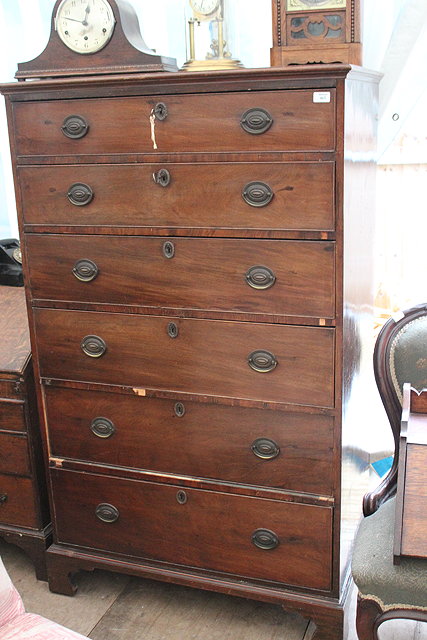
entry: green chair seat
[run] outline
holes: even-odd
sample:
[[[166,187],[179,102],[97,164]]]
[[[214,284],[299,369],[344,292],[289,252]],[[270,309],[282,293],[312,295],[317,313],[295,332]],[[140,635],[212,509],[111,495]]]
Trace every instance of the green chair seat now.
[[[379,601],[383,609],[392,608],[418,607],[427,609],[427,559],[416,559],[402,558],[400,565],[393,565],[393,550],[395,511],[395,498],[386,502],[372,515],[365,518],[361,523],[356,537],[352,563],[353,578],[358,588],[361,597],[370,597]]]

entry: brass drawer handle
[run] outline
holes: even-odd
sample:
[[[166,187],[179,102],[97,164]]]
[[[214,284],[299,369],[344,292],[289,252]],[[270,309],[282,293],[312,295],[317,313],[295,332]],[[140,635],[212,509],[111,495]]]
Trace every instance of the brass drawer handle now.
[[[169,322],[167,326],[167,332],[170,338],[174,339],[178,337],[179,333],[179,329],[176,323],[172,322]]]
[[[273,125],[273,119],[269,112],[262,108],[251,108],[244,112],[240,121],[241,127],[248,133],[257,135],[265,133]]]
[[[248,357],[248,363],[251,368],[255,371],[262,373],[269,372],[275,369],[278,363],[274,355],[270,352],[262,350],[256,350],[251,353]]]
[[[176,495],[177,502],[182,505],[186,503],[188,499],[186,492],[183,490],[179,490]]]
[[[165,120],[168,115],[168,109],[165,103],[161,102],[158,102],[153,109],[153,112],[155,116],[158,120]]]
[[[246,184],[242,192],[242,196],[246,203],[253,207],[262,207],[266,206],[270,203],[274,196],[274,192],[269,185],[263,182],[257,181],[253,181],[247,184]]]
[[[167,241],[163,243],[163,247],[162,249],[164,257],[168,258],[169,259],[173,258],[175,254],[175,247],[172,241]]]
[[[266,438],[258,438],[252,443],[251,447],[252,451],[256,457],[266,460],[270,460],[275,458],[280,454],[280,449],[278,445],[273,440]]]
[[[67,193],[67,196],[71,204],[78,206],[85,206],[91,202],[94,196],[94,192],[90,186],[84,183],[73,183],[70,187]]]
[[[89,335],[84,337],[81,343],[81,348],[86,355],[93,358],[98,358],[105,354],[107,347],[105,341],[101,338],[95,335]]]
[[[84,137],[88,133],[89,129],[89,125],[85,119],[81,116],[77,115],[70,115],[64,119],[61,129],[62,133],[67,137],[73,139],[78,139]]]
[[[4,494],[0,494],[0,505],[1,505],[7,502],[8,498],[8,495],[3,493]]]
[[[159,172],[153,173],[153,179],[155,183],[163,187],[167,187],[170,184],[171,180],[171,176],[170,172],[166,169],[163,168],[158,171]]]
[[[272,531],[267,529],[258,529],[252,533],[252,543],[258,548],[264,550],[270,550],[274,549],[278,547],[280,543],[278,536]]]
[[[108,523],[113,523],[118,520],[120,514],[118,509],[114,506],[110,504],[106,503],[100,503],[96,508],[95,513],[96,517],[103,522]]]
[[[182,402],[176,402],[174,406],[174,411],[177,417],[183,417],[186,411],[185,406]]]
[[[114,434],[116,430],[115,426],[113,422],[107,418],[103,417],[96,417],[92,422],[90,427],[93,434],[100,438],[105,439],[110,438]]]
[[[259,265],[255,265],[248,269],[245,275],[246,283],[251,287],[258,290],[265,290],[271,288],[274,284],[276,280],[275,274],[272,270],[267,267]]]
[[[81,282],[89,282],[95,279],[99,273],[99,269],[95,263],[88,259],[79,259],[75,264],[72,270],[73,275]]]

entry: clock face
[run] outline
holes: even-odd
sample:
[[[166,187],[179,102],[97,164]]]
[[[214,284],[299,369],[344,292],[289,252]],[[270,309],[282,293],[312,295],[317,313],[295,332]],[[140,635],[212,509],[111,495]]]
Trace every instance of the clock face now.
[[[295,11],[321,9],[344,9],[346,6],[346,0],[287,0],[287,11]]]
[[[55,19],[55,28],[62,42],[73,51],[82,54],[89,54],[97,52],[107,44],[111,37],[114,30],[115,22],[113,11],[107,0],[62,0],[58,8]]]
[[[220,3],[220,0],[190,0],[190,4],[193,10],[197,13],[201,15],[209,15],[216,11]]]

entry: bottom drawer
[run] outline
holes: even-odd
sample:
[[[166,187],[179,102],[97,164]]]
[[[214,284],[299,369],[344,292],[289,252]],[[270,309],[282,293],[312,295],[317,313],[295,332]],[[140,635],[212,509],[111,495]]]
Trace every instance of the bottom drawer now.
[[[56,530],[58,542],[234,574],[245,577],[272,581],[314,589],[330,590],[331,584],[332,544],[332,508],[286,502],[154,483],[61,470],[52,470],[52,483],[56,517]]]
[[[6,524],[25,527],[35,528],[39,528],[40,524],[37,517],[34,499],[34,494],[32,480],[28,478],[21,478],[5,475],[0,475],[0,524]]]

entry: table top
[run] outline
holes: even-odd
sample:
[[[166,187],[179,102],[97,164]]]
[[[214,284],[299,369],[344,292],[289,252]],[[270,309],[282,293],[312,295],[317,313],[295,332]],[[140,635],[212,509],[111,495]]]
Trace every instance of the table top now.
[[[0,377],[12,377],[18,375],[22,375],[29,360],[31,353],[24,287],[0,286]]]

